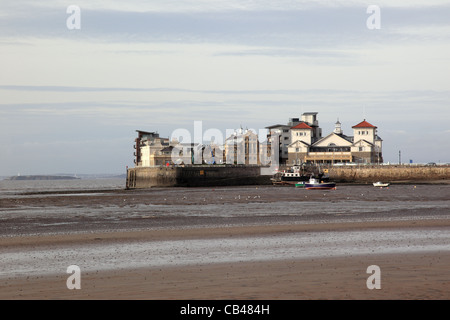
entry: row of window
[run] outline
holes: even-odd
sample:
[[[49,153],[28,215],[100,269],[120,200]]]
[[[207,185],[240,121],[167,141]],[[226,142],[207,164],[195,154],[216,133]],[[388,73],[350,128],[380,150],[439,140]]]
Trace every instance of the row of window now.
[[[350,152],[350,148],[346,147],[344,148],[336,148],[318,149],[312,149],[311,152]],[[364,147],[359,147],[358,150],[359,151],[361,152],[364,151]],[[295,151],[296,152],[300,152],[300,148],[296,148]]]

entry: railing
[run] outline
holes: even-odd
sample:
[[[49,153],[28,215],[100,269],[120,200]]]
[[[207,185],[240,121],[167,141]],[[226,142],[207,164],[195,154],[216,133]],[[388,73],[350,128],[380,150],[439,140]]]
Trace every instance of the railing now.
[[[308,153],[305,157],[305,160],[345,160],[350,161],[352,160],[352,156],[351,152],[336,152],[332,153],[328,152],[316,152],[312,153]]]

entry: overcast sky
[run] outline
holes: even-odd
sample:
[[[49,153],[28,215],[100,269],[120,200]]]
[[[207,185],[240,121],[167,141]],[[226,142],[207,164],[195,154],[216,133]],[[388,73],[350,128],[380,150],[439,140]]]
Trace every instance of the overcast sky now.
[[[175,129],[184,128],[193,132],[194,121],[202,121],[203,129],[216,128],[222,131],[243,127],[259,129],[275,124],[286,124],[290,118],[300,117],[303,112],[317,112],[324,136],[332,132],[337,118],[342,123],[345,134],[353,135],[351,127],[365,119],[377,127],[384,144],[384,161],[397,162],[400,150],[403,162],[450,162],[450,1],[297,1],[293,0],[263,1],[214,0],[194,1],[143,0],[121,1],[70,1],[0,0],[0,175],[71,173],[124,173],[126,166],[133,166],[135,130],[156,131],[167,138]],[[366,11],[370,4],[380,7],[380,29],[369,29],[366,22],[373,14]],[[69,29],[66,22],[73,14],[66,11],[71,4],[80,7],[80,29]]]

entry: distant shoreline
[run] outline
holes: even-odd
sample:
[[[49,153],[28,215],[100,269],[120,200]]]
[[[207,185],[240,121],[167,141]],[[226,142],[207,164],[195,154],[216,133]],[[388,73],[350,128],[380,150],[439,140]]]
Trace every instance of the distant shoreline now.
[[[6,180],[74,180],[81,179],[81,178],[70,176],[66,176],[48,175],[26,175],[22,176],[14,176],[3,179]]]
[[[127,174],[77,174],[63,173],[61,174],[42,174],[28,175],[6,176],[0,176],[0,180],[25,180],[23,181],[30,180],[78,180],[83,179],[81,180],[92,179],[125,179]]]

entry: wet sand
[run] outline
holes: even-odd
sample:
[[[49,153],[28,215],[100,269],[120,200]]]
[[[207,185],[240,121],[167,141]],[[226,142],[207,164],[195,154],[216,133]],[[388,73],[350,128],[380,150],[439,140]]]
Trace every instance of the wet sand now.
[[[63,272],[50,275],[28,275],[24,277],[0,278],[0,299],[179,299],[256,299],[271,300],[284,299],[288,300],[307,299],[450,299],[450,255],[448,251],[395,254],[376,254],[326,258],[316,257],[311,258],[224,263],[212,263],[192,265],[155,267],[81,272],[81,290],[69,290],[66,286],[66,281],[69,275]],[[295,232],[360,229],[365,227],[374,228],[448,228],[449,221],[426,221],[422,224],[403,223],[366,225],[362,224],[297,226],[279,226],[273,229],[266,227],[228,228],[218,230],[210,229],[152,233],[142,232],[96,234],[68,236],[48,236],[36,238],[10,239],[2,244],[3,248],[15,248],[22,251],[35,250],[39,247],[68,244],[73,247],[92,242],[103,241],[119,245],[125,241],[151,241],[173,239],[212,238],[262,234],[266,235],[281,232]],[[368,276],[367,267],[371,265],[379,265],[381,272],[381,289],[368,290],[366,283]]]
[[[403,186],[403,190],[380,190],[349,187],[338,193],[310,193],[292,188],[256,188],[180,189],[140,191],[121,191],[65,195],[60,194],[30,195],[2,199],[0,206],[2,217],[0,253],[4,257],[2,265],[21,266],[12,258],[16,254],[28,264],[43,258],[34,253],[60,252],[61,265],[80,264],[84,262],[64,260],[63,253],[79,250],[86,253],[86,260],[94,260],[86,252],[96,249],[128,246],[132,248],[163,243],[174,244],[185,243],[187,249],[195,241],[203,245],[217,240],[224,243],[224,250],[236,253],[225,244],[231,239],[249,244],[248,251],[242,251],[245,256],[233,262],[216,258],[207,250],[199,248],[206,258],[193,263],[175,262],[158,265],[151,262],[144,266],[108,268],[81,268],[81,290],[70,290],[65,286],[68,275],[64,269],[59,272],[10,272],[5,269],[0,277],[0,299],[214,299],[262,299],[266,300],[333,299],[450,299],[450,246],[446,234],[450,234],[449,186],[430,190],[423,186]],[[359,206],[365,203],[393,203],[393,210],[375,210],[347,215],[338,210],[334,215],[298,215],[292,214],[273,216],[277,213],[254,216],[253,211],[246,215],[221,214],[204,217],[200,206],[217,205],[230,209],[245,208],[250,201],[257,206],[255,210],[262,213],[261,206],[277,203],[297,203],[305,206],[312,201],[339,207],[342,195]],[[379,235],[394,237],[389,232],[423,235],[410,243],[406,239],[382,240],[374,246],[362,244],[354,235],[375,238]],[[314,237],[318,251],[316,255],[303,255],[302,250],[293,253],[286,240],[291,238],[297,242]],[[153,216],[153,205],[181,205],[196,213],[182,216],[168,214],[161,217]],[[381,289],[368,289],[366,283],[370,275],[366,271],[369,265],[379,265],[381,272]],[[267,253],[286,250],[285,255],[263,258],[257,255],[257,250],[263,250],[267,239]],[[432,206],[434,210],[414,210],[418,202]],[[342,247],[347,250],[337,254],[329,253]],[[400,205],[412,202],[412,209],[406,209]],[[398,251],[388,253],[383,244]],[[43,208],[50,208],[47,213],[36,213]],[[93,208],[104,208],[92,214]],[[243,206],[233,206],[241,200]],[[360,201],[363,193],[367,198]]]
[[[278,300],[343,299],[449,299],[449,272],[450,260],[448,255],[425,254],[414,254],[374,256],[365,256],[349,258],[337,258],[214,264],[178,267],[146,268],[115,271],[81,273],[81,290],[69,290],[66,286],[67,274],[59,274],[51,276],[38,276],[21,279],[1,279],[1,299],[146,299],[154,300],[217,299],[237,300],[246,299]],[[381,289],[367,289],[366,282],[369,276],[366,272],[368,265],[378,265],[381,270]]]

